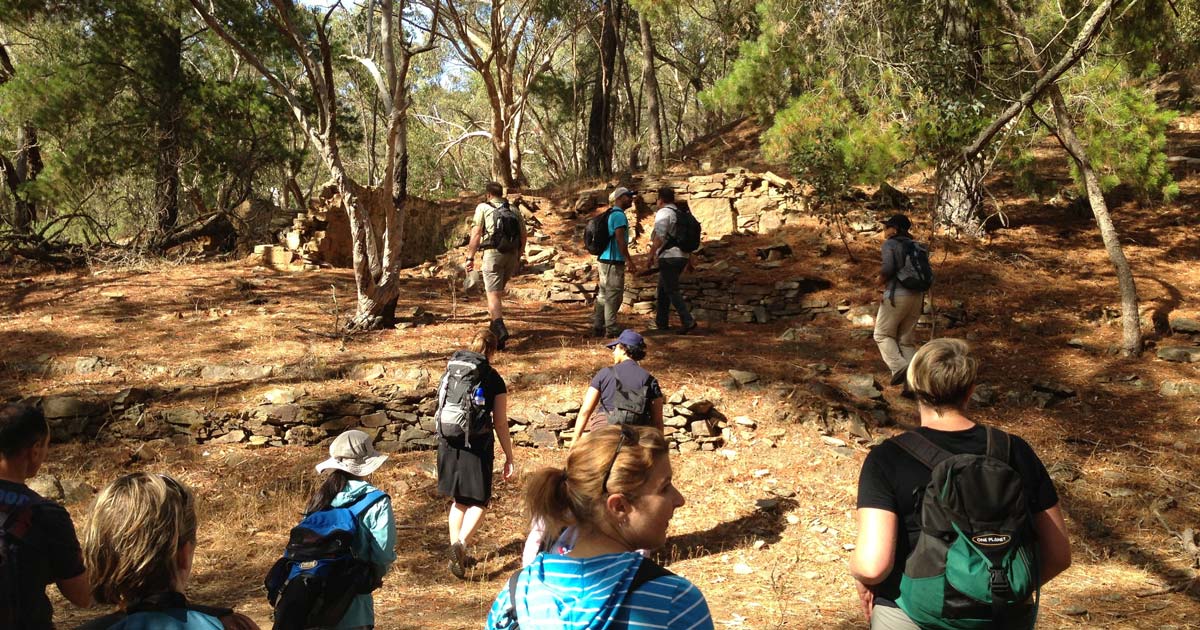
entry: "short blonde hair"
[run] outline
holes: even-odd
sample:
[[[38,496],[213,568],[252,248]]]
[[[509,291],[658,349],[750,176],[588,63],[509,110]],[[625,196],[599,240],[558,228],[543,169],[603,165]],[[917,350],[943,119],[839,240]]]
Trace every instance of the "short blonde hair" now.
[[[482,355],[489,356],[493,354],[497,348],[498,344],[498,339],[495,333],[488,329],[483,329],[476,333],[470,345],[470,350]]]
[[[119,606],[174,587],[179,554],[183,546],[196,540],[196,516],[192,493],[182,484],[168,476],[148,473],[134,473],[118,478],[100,492],[92,509],[83,546],[84,560],[90,575],[94,598],[101,603]]]
[[[954,338],[940,338],[931,341],[920,348],[911,360],[907,372],[907,384],[920,402],[936,409],[950,408],[963,409],[966,405],[977,376],[978,362],[970,353],[970,346],[966,341]]]

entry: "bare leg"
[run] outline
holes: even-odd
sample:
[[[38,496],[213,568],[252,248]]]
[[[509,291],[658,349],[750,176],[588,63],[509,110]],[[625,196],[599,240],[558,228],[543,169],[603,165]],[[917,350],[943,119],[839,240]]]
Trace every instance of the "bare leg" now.
[[[503,291],[490,291],[486,293],[488,305],[488,311],[490,319],[494,320],[503,318],[503,305],[502,303]]]
[[[487,508],[476,506],[471,506],[466,508],[465,513],[460,522],[461,530],[461,536],[460,540],[464,545],[468,544],[469,539],[478,527],[481,520]],[[460,510],[462,508],[456,505]]]
[[[460,534],[464,523],[465,512],[464,508],[456,503],[453,503],[450,509],[448,521],[450,544],[462,541]]]

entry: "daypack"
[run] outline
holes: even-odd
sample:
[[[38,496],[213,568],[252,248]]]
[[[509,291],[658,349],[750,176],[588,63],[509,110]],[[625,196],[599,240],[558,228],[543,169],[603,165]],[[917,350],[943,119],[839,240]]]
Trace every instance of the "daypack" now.
[[[676,221],[673,229],[664,248],[678,247],[683,251],[689,253],[696,251],[700,247],[702,226],[691,212],[686,202],[678,202],[675,206]]]
[[[132,617],[131,627],[144,627],[138,619],[141,614],[173,611],[192,611],[218,619],[231,615],[234,610],[227,608],[206,606],[189,603],[181,593],[169,592],[154,595],[132,602],[123,610],[109,614],[78,626],[75,630],[108,630]],[[168,627],[184,629],[189,627],[190,615],[178,617],[173,613],[171,617],[173,624]],[[160,621],[162,616],[155,616]]]
[[[638,566],[630,586],[625,594],[626,598],[647,583],[658,578],[676,574],[647,558],[644,558]],[[519,578],[524,569],[513,574],[507,582],[507,586],[509,594],[509,606],[504,615],[496,624],[497,628],[503,630],[517,630],[520,626],[517,618],[516,605]]]
[[[469,448],[471,438],[483,436],[491,432],[492,428],[490,415],[486,409],[482,381],[485,370],[490,369],[485,355],[460,349],[450,358],[438,389],[438,409],[436,414],[438,435],[452,444],[462,444]]]
[[[922,245],[910,239],[900,239],[903,248],[902,257],[897,266],[897,271],[893,281],[908,289],[922,292],[927,291],[933,286],[934,276],[930,262],[928,249]]]
[[[609,219],[614,209],[610,208],[592,217],[585,225],[583,240],[586,250],[593,255],[600,255],[607,249],[613,235],[608,231]]]
[[[31,526],[34,502],[30,501],[21,505],[7,506],[10,511],[0,511],[0,628],[16,628],[20,626],[22,603],[18,587],[22,577],[20,567],[23,541]]]
[[[649,380],[637,387],[626,387],[617,375],[616,371],[610,368],[614,383],[614,393],[612,401],[612,409],[606,411],[608,424],[613,425],[627,424],[632,425],[650,425],[649,400]]]
[[[357,595],[370,593],[381,585],[381,579],[368,559],[357,557],[353,551],[361,514],[387,495],[382,490],[373,490],[349,506],[335,507],[308,514],[291,531],[289,541],[283,555],[270,570],[264,582],[269,602],[274,608],[274,630],[295,630],[338,625]]]
[[[510,206],[505,199],[499,206],[492,205],[492,231],[488,236],[485,247],[495,249],[502,253],[510,253],[515,251],[520,247],[521,233],[521,220],[517,213]]]
[[[907,558],[900,585],[898,604],[919,627],[952,630],[971,630],[1005,626],[1003,620],[1028,614],[1027,602],[1039,592],[1038,553],[1033,522],[1020,475],[1009,463],[1011,436],[988,426],[986,454],[950,454],[917,432],[907,432],[892,440],[933,472],[929,483],[918,495],[921,531],[916,545]]]

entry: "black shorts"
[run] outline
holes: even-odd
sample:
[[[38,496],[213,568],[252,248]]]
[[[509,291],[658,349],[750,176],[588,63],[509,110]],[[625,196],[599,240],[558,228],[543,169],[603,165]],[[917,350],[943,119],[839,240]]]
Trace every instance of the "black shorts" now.
[[[440,495],[451,497],[460,505],[486,507],[490,502],[492,492],[494,453],[494,436],[472,438],[471,448],[453,445],[444,440],[439,440],[437,461],[438,479],[438,491]]]

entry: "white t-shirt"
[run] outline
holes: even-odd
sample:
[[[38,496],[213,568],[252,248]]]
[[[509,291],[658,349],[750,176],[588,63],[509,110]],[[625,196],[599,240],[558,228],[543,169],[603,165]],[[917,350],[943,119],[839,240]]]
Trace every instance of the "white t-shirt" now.
[[[657,237],[665,244],[675,227],[677,219],[676,212],[676,206],[673,204],[668,204],[657,210],[654,221],[654,235]],[[658,257],[661,258],[688,258],[688,254],[678,247],[670,247],[660,251]]]

